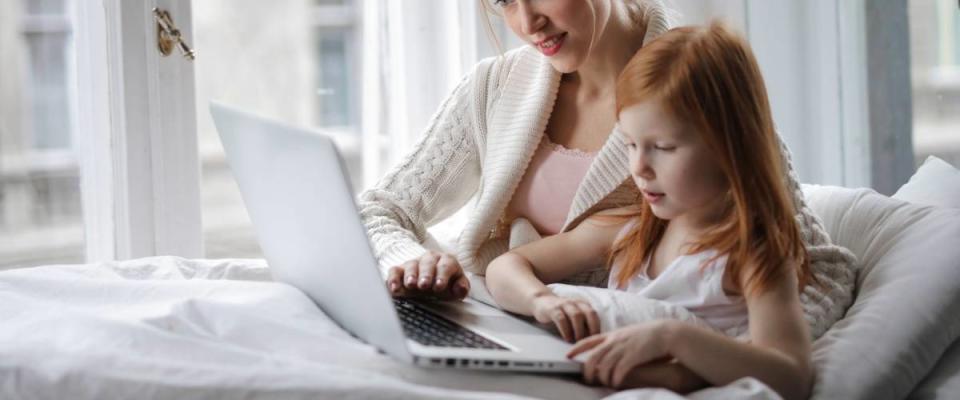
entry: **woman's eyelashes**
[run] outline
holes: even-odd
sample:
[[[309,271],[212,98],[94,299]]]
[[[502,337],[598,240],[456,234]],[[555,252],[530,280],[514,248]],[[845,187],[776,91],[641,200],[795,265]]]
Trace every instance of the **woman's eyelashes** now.
[[[497,6],[504,7],[515,1],[516,0],[493,0],[493,4]]]
[[[671,152],[677,149],[676,145],[670,144],[653,144],[648,147],[659,151],[667,152]],[[636,150],[639,148],[637,144],[633,142],[629,142],[625,144],[627,145],[628,149],[632,150]]]

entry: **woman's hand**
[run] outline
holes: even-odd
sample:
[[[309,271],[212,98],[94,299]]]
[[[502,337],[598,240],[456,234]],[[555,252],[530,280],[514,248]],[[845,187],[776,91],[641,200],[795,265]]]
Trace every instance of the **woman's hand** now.
[[[589,384],[598,383],[605,386],[614,387],[621,387],[630,373],[634,368],[651,362],[664,360],[670,357],[667,346],[669,323],[662,321],[629,326],[606,333],[590,337],[577,343],[568,353],[569,358],[592,349],[592,353],[584,364],[583,373],[584,381]]]
[[[386,281],[387,287],[393,297],[434,297],[444,300],[462,300],[468,293],[471,285],[455,256],[429,251],[420,258],[408,261],[401,266],[390,267]]]
[[[539,322],[548,324],[552,323],[556,326],[564,340],[572,342],[600,333],[600,322],[597,313],[588,302],[580,299],[563,298],[552,294],[546,294],[533,299],[533,315]]]

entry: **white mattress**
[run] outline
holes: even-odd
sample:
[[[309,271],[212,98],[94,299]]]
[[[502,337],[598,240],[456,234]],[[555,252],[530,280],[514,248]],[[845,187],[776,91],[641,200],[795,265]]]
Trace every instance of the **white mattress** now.
[[[0,398],[100,399],[113,398],[163,399],[238,398],[302,399],[311,398],[362,399],[370,398],[463,399],[498,398],[603,398],[613,392],[582,385],[574,379],[526,374],[421,369],[400,364],[342,331],[296,288],[270,281],[268,269],[260,260],[186,260],[173,257],[157,257],[118,263],[77,266],[51,266],[0,272]],[[774,393],[753,379],[746,379],[724,387],[700,391],[690,398],[778,398]],[[620,399],[672,399],[680,397],[663,390],[624,391],[612,397]]]

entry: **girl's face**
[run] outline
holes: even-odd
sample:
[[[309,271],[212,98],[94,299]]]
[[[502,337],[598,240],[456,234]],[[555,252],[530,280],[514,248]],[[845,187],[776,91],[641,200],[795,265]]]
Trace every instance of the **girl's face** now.
[[[502,9],[505,20],[512,31],[520,38],[544,54],[555,69],[562,73],[574,72],[582,65],[589,55],[604,27],[605,16],[610,16],[610,1],[592,0],[492,0]]]
[[[627,138],[631,175],[655,215],[660,219],[673,220],[679,217],[688,218],[693,223],[698,225],[708,222],[722,210],[728,185],[721,169],[699,134],[667,113],[659,101],[646,101],[623,109],[619,116],[619,128]]]

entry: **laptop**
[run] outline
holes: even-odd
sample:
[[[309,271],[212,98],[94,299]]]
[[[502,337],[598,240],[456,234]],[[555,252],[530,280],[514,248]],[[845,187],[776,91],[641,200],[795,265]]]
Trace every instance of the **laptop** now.
[[[581,364],[564,357],[571,345],[537,325],[473,299],[447,302],[394,299],[390,296],[357,209],[344,164],[332,139],[318,132],[290,126],[212,102],[209,108],[266,259],[276,280],[292,285],[305,293],[331,318],[350,333],[400,361],[424,367],[522,371],[550,373],[580,373]]]

